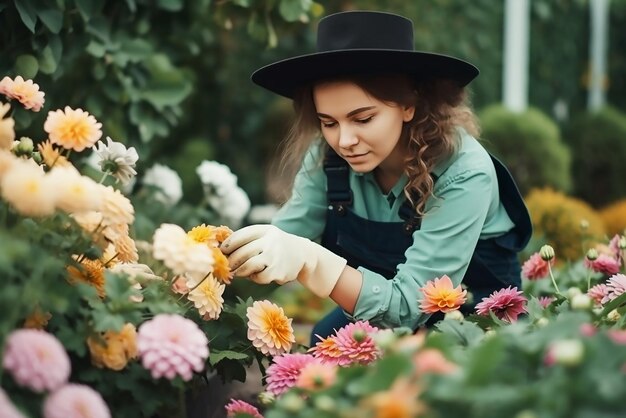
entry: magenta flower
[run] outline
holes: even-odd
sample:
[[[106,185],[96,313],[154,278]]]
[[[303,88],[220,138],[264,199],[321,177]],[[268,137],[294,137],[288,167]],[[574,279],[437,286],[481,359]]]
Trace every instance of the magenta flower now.
[[[603,284],[598,284],[592,287],[588,290],[587,294],[596,304],[601,305],[603,300],[607,295],[608,291],[608,289],[606,284],[602,283]]]
[[[273,363],[266,369],[267,377],[267,385],[266,390],[276,396],[280,395],[295,385],[301,371],[307,364],[320,362],[316,358],[309,354],[296,353],[290,354],[288,353],[273,357]]]
[[[476,305],[476,311],[478,315],[488,316],[490,311],[494,313],[499,319],[509,322],[517,321],[518,315],[526,312],[525,304],[528,300],[522,295],[522,291],[518,291],[516,287],[509,286],[508,288],[501,289],[492,293],[489,297],[483,298],[481,302]]]
[[[605,296],[600,303],[604,304],[615,299],[626,291],[626,276],[623,274],[616,274],[610,277],[606,283],[606,292]]]
[[[550,296],[541,296],[543,297],[539,297],[538,300],[539,304],[541,305],[543,309],[546,309],[551,303],[555,301],[555,298]]]
[[[248,403],[244,401],[240,400],[231,399],[229,403],[225,407],[227,414],[227,418],[233,418],[242,414],[246,414],[253,418],[263,418],[257,408]]]
[[[71,366],[69,358],[62,344],[52,335],[44,331],[32,329],[19,329],[12,332],[7,339],[3,362],[3,367],[10,372],[17,383],[39,393],[53,390],[67,382],[71,371]]]
[[[0,417],[5,418],[26,418],[12,403],[4,391],[0,387]]]
[[[322,340],[310,349],[314,356],[320,359],[322,363],[335,364],[341,366],[347,366],[354,363],[363,364],[367,364],[375,360],[380,356],[380,352],[376,346],[371,336],[379,329],[372,326],[367,322],[363,321],[359,321],[347,325],[337,331],[335,335]]]
[[[586,257],[584,261],[584,265],[588,268],[596,272],[602,273],[608,275],[612,275],[618,273],[620,269],[621,265],[620,261],[617,259],[605,254],[601,254],[594,260],[590,260]]]
[[[522,276],[530,280],[536,280],[547,277],[549,273],[549,263],[554,264],[554,257],[550,262],[543,260],[539,252],[535,252],[522,266]]]
[[[44,418],[112,418],[109,409],[100,394],[88,386],[79,384],[68,384],[55,391],[44,400],[43,411]]]
[[[164,376],[170,380],[179,375],[183,380],[188,381],[192,378],[193,372],[199,372],[203,370],[209,354],[208,341],[206,336],[194,322],[179,315],[167,314],[160,314],[142,324],[138,330],[137,339],[137,347],[144,367],[151,371],[152,377],[156,379]]]

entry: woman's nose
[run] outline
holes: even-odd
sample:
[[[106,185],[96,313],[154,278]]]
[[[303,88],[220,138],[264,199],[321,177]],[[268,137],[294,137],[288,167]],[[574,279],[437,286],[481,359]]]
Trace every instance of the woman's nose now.
[[[339,140],[339,147],[344,148],[350,148],[358,143],[358,138],[354,130],[347,127],[340,127]]]

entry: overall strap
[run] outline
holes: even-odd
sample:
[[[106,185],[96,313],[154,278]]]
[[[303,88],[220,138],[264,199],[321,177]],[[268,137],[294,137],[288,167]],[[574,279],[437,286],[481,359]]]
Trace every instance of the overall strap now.
[[[409,199],[406,199],[402,205],[399,210],[399,217],[405,221],[403,229],[405,233],[410,235],[416,230],[420,229],[422,220],[421,215],[417,214],[414,206]],[[431,173],[431,177],[433,180],[435,184],[438,178],[435,174]],[[418,196],[412,195],[413,201],[417,200]]]
[[[338,215],[343,216],[347,213],[347,208],[351,206],[353,202],[353,196],[349,180],[349,167],[346,161],[337,154],[331,147],[327,149],[324,161],[324,170],[327,177],[327,198],[329,209],[335,211]]]

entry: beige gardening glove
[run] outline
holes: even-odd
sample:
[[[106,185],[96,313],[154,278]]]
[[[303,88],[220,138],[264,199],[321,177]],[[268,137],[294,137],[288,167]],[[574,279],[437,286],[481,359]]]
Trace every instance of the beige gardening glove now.
[[[256,283],[263,284],[274,282],[281,284],[296,280],[316,295],[320,297],[328,297],[335,286],[346,265],[346,260],[308,239],[287,233],[272,225],[252,225],[234,232],[220,247],[223,253],[228,255],[229,263],[235,276],[248,277]]]

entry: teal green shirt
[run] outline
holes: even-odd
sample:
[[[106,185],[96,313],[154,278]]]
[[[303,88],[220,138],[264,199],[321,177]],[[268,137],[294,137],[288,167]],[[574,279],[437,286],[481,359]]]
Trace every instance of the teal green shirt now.
[[[365,320],[382,327],[408,326],[414,329],[430,317],[419,310],[420,289],[428,281],[447,274],[456,286],[461,283],[478,240],[502,235],[514,226],[500,201],[496,173],[489,155],[476,139],[460,130],[457,151],[449,159],[438,164],[432,172],[439,178],[435,184],[434,195],[427,200],[421,228],[413,233],[413,243],[405,252],[406,262],[397,266],[397,274],[390,280],[363,267],[358,268],[363,277],[363,284],[352,316],[353,320]],[[319,241],[324,230],[327,210],[326,178],[320,159],[320,146],[313,146],[306,155],[301,168],[296,176],[291,197],[276,214],[272,223],[284,231]],[[382,192],[371,173],[361,174],[350,171],[350,183],[353,194],[353,210],[356,215],[371,220],[385,222],[402,222],[398,212],[406,198],[402,190],[408,181],[406,176],[401,177],[387,196]]]

